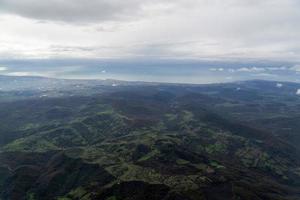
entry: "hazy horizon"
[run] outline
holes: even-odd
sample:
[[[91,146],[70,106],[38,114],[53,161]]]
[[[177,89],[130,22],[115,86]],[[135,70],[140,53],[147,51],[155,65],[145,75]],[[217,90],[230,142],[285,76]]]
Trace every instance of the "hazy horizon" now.
[[[39,76],[52,78],[75,79],[112,79],[128,81],[162,82],[173,83],[190,83],[195,84],[228,82],[248,80],[258,79],[265,80],[279,81],[300,82],[300,66],[292,62],[251,61],[238,61],[186,60],[188,59],[180,60],[169,59],[153,60],[138,60],[94,59],[15,59],[0,60],[0,75],[19,76]]]

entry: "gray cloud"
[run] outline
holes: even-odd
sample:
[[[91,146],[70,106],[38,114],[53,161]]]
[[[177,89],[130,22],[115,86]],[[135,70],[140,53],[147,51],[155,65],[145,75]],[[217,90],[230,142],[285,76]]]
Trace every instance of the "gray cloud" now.
[[[245,67],[237,69],[237,71],[242,72],[262,72],[267,70],[265,68],[257,67]]]
[[[209,59],[256,59],[289,60],[300,61],[300,15],[299,8],[300,4],[299,0],[179,0],[81,0],[0,0],[0,26],[6,29],[1,29],[0,48],[0,58],[13,57],[39,58],[44,57],[83,57],[87,58],[118,57],[141,57]],[[259,71],[259,69],[251,68],[243,71]],[[269,71],[278,69],[265,69]]]
[[[0,66],[0,71],[6,71],[7,69],[7,67]]]
[[[157,15],[158,13],[168,11],[169,14],[173,14],[180,10],[189,10],[187,11],[201,10],[201,7],[210,7],[211,14],[217,14],[216,11],[220,11],[220,18],[225,17],[225,19],[232,17],[231,13],[227,16],[222,16],[223,10],[242,9],[246,8],[254,14],[260,14],[263,10],[260,8],[268,7],[269,12],[266,12],[264,17],[260,18],[261,22],[265,22],[269,21],[269,14],[275,14],[279,11],[283,11],[282,14],[286,14],[284,8],[294,8],[300,4],[295,0],[263,0],[265,1],[257,0],[175,0],[171,1],[167,0],[94,0],[90,1],[82,0],[49,0],[45,1],[39,0],[0,0],[0,13],[12,14],[28,18],[36,19],[41,23],[48,21],[77,22],[81,23],[90,22],[111,21],[129,19],[136,20],[147,14]],[[285,19],[290,18],[290,15],[283,15],[275,20],[279,22],[284,22]],[[246,24],[252,18],[244,18]],[[237,13],[237,15],[246,15],[250,13]],[[207,20],[211,20],[209,15]],[[274,15],[270,16],[274,19]]]
[[[295,65],[289,69],[297,72],[300,72],[300,65],[298,64],[296,65]]]
[[[141,13],[142,7],[142,1],[136,0],[128,0],[124,1],[116,0],[94,0],[90,1],[82,0],[49,0],[45,1],[39,0],[0,0],[0,11],[3,13],[13,14],[25,17],[30,18],[41,20],[59,21],[70,22],[91,22],[112,20],[128,18],[134,15]]]

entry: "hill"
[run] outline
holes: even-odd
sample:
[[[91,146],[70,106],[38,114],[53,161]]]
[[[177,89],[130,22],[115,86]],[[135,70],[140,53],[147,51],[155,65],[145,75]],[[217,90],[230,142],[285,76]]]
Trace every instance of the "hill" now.
[[[298,119],[300,115],[300,97],[296,93],[300,85],[295,83],[280,83],[255,80],[237,83],[202,85],[124,83],[118,85],[104,84],[97,82],[90,83],[82,89],[72,87],[54,90],[59,91],[60,95],[45,96],[33,95],[19,97],[19,92],[27,93],[30,89],[7,90],[1,100],[0,108],[0,199],[58,199],[62,200],[73,199],[164,199],[168,200],[181,199],[193,200],[238,199],[258,199],[265,200],[300,199],[300,141]],[[30,88],[31,93],[39,94],[38,89]]]

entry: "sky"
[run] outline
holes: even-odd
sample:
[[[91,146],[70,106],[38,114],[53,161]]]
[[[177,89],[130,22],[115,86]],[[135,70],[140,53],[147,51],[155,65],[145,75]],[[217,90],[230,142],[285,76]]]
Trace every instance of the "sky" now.
[[[103,77],[103,64],[107,68],[107,64],[124,62],[126,67],[151,61],[154,67],[168,67],[174,63],[192,68],[187,64],[198,62],[198,66],[216,77],[222,74],[222,80],[238,79],[234,74],[253,74],[268,79],[275,74],[278,79],[297,81],[300,65],[300,0],[171,0],[95,0],[91,1],[81,0],[0,0],[0,73],[14,75],[35,75],[60,76],[65,77],[71,71],[76,71],[77,76],[71,76],[76,78],[80,77],[78,71],[89,68],[95,59],[99,61],[99,73],[96,77]],[[227,63],[226,68],[213,65],[203,65],[207,61],[222,63]],[[20,61],[25,61],[28,69],[24,71],[20,65]],[[48,63],[48,68],[42,66],[42,60]],[[40,67],[29,67],[35,65],[40,60]],[[81,76],[87,78],[94,77],[86,74]],[[73,63],[80,60],[80,64]],[[128,60],[132,61],[130,66]]]

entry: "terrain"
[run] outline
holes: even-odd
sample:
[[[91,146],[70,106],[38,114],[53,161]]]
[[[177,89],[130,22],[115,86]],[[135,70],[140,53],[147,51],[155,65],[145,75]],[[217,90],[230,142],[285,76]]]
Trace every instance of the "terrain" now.
[[[143,200],[220,200],[254,200],[300,200],[300,96],[296,94],[300,84],[287,82],[281,83],[257,80],[219,84],[200,85],[129,82],[112,80],[98,81],[49,79],[37,77],[11,77],[1,76],[0,81],[2,85],[0,92],[0,200],[23,199],[92,200],[96,199],[111,200]]]

